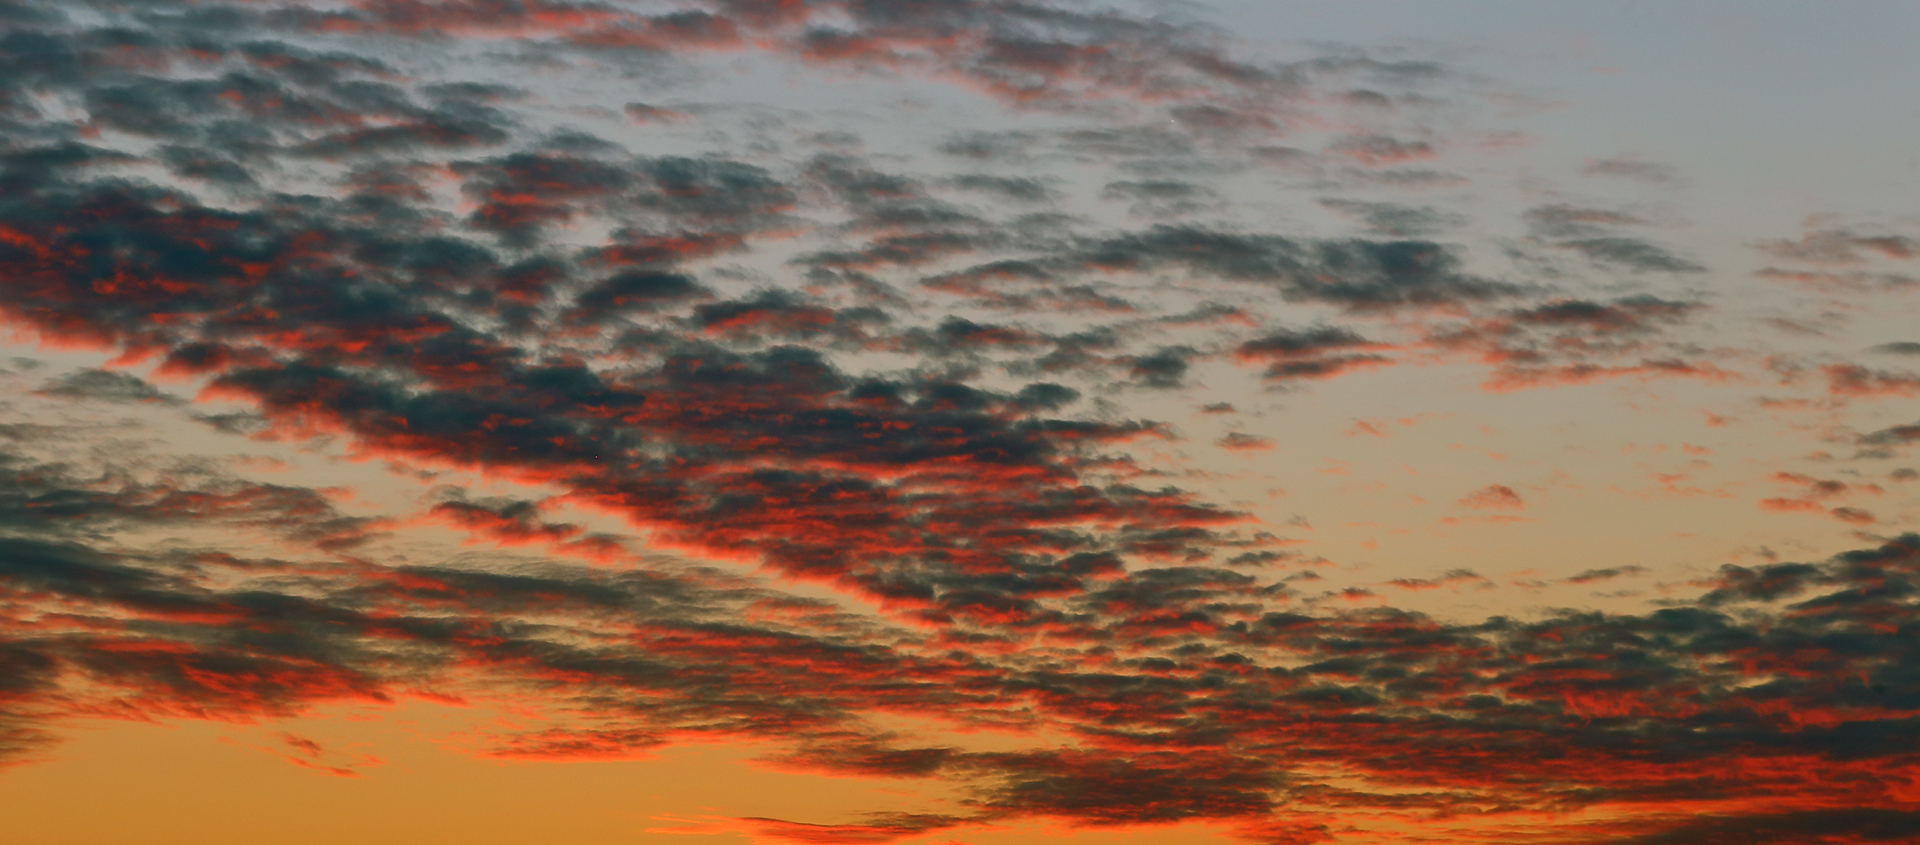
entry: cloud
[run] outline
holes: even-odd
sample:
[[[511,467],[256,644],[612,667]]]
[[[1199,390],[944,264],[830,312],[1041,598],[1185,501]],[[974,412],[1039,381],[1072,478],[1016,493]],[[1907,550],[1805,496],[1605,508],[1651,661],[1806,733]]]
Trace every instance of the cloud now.
[[[1851,484],[1833,480],[1819,479],[1797,473],[1777,472],[1773,477],[1778,482],[1801,486],[1798,497],[1778,497],[1760,500],[1760,505],[1763,509],[1782,512],[1827,512],[1836,519],[1853,524],[1874,524],[1877,520],[1869,511],[1846,505],[1829,507],[1827,501],[1859,494],[1880,495],[1885,491],[1876,484]]]
[[[1526,507],[1524,499],[1508,486],[1493,484],[1475,491],[1460,499],[1457,503],[1463,506],[1476,509],[1520,510]]]
[[[976,131],[956,135],[943,142],[939,147],[940,151],[952,156],[984,160],[1023,158],[1027,149],[1039,140],[1029,133]]]
[[[1457,183],[1436,161],[1458,145],[1402,117],[1449,67],[1346,53],[1288,63],[1235,56],[1230,32],[1056,4],[876,0],[828,5],[719,0],[654,12],[589,4],[472,2],[68,10],[12,6],[0,45],[2,310],[23,338],[120,363],[21,384],[20,404],[116,403],[130,444],[188,418],[226,447],[232,434],[445,486],[384,514],[373,495],[237,477],[200,462],[127,454],[38,421],[0,427],[0,762],[34,760],[74,717],[264,719],[423,697],[511,706],[525,718],[475,734],[481,753],[505,759],[630,759],[673,744],[748,741],[769,746],[769,764],[821,774],[921,781],[957,795],[955,814],[869,813],[839,824],[740,818],[728,830],[784,840],[875,843],[1019,821],[1097,828],[1207,821],[1257,842],[1320,842],[1357,826],[1632,816],[1627,836],[1734,836],[1675,815],[1733,795],[1790,830],[1829,822],[1860,837],[1905,835],[1888,783],[1912,733],[1913,536],[1823,560],[1726,570],[1650,611],[1565,611],[1458,621],[1397,609],[1363,586],[1302,595],[1304,554],[1154,465],[1170,426],[1122,411],[1116,387],[1189,390],[1204,414],[1232,412],[1193,379],[1208,356],[1229,355],[1277,387],[1454,353],[1490,366],[1495,389],[1627,375],[1726,377],[1689,325],[1703,303],[1648,294],[1551,291],[1482,274],[1468,245],[1421,239],[1466,219],[1441,206],[1326,199],[1367,234],[1325,238],[1234,214],[1245,229],[1195,219],[1233,205],[1244,170],[1387,190]],[[748,66],[965,85],[1008,111],[929,150],[870,152],[801,115],[613,101],[592,108],[479,78],[632,74],[615,87],[666,90],[717,51]],[[1531,235],[1625,277],[1699,267],[1635,233],[1636,214],[1561,204],[1528,212]],[[1782,263],[1905,261],[1903,236],[1850,229],[1773,250]],[[1863,482],[1782,475],[1782,506],[1872,526]],[[1823,372],[1836,396],[1900,395],[1906,375],[1836,363]],[[273,753],[338,774],[352,771],[318,742],[289,734]],[[1364,109],[1370,128],[1317,139],[1320,108]],[[130,368],[202,387],[192,416]],[[1486,583],[1459,570],[1380,582],[1407,590]],[[1461,498],[1464,507],[1524,509],[1514,489],[1494,484]],[[1857,436],[1862,450],[1894,450],[1916,438],[1900,425]],[[1668,179],[1654,165],[1592,162],[1590,175]],[[1566,579],[1583,585],[1647,571],[1619,560]],[[1099,174],[1089,183],[1033,175],[1058,161]],[[1230,431],[1220,449],[1271,448],[1270,438]],[[602,519],[632,526],[645,543],[594,531]],[[1045,123],[994,129],[1034,109]]]
[[[1627,157],[1610,158],[1590,160],[1584,164],[1581,171],[1583,175],[1622,178],[1658,184],[1671,182],[1678,178],[1678,171],[1672,166],[1639,160]]]
[[[1859,264],[1873,256],[1896,260],[1910,260],[1920,256],[1920,239],[1891,234],[1864,234],[1850,228],[1815,229],[1796,241],[1769,240],[1756,243],[1755,247],[1766,254],[1785,260],[1825,266]]]
[[[1383,366],[1391,363],[1391,359],[1370,350],[1391,348],[1367,340],[1348,330],[1330,327],[1319,327],[1303,331],[1284,330],[1241,344],[1235,351],[1235,357],[1244,362],[1268,362],[1265,378],[1272,381],[1327,378],[1351,370]]]
[[[534,232],[543,225],[565,223],[576,215],[574,203],[602,201],[631,187],[633,178],[627,169],[589,159],[554,154],[516,153],[482,163],[458,163],[454,172],[464,178],[463,191],[479,205],[469,218],[471,225],[525,243]]]
[[[1625,576],[1645,574],[1648,570],[1644,567],[1633,565],[1617,567],[1610,567],[1599,569],[1589,569],[1567,578],[1567,583],[1583,584],[1596,582]]]
[[[1367,202],[1327,198],[1318,201],[1322,206],[1341,214],[1361,219],[1372,232],[1392,237],[1405,238],[1431,234],[1464,225],[1467,221],[1464,216],[1429,206],[1410,206],[1391,203]]]
[[[1648,221],[1631,214],[1601,209],[1584,208],[1563,204],[1532,207],[1525,214],[1530,230],[1541,237],[1589,237],[1604,234],[1608,226],[1647,225]]]
[[[1164,347],[1149,354],[1132,358],[1129,362],[1129,376],[1142,386],[1159,389],[1167,389],[1179,387],[1190,366],[1189,360],[1198,353],[1189,347]]]
[[[1437,578],[1425,579],[1404,578],[1387,581],[1390,585],[1412,591],[1424,590],[1468,584],[1477,584],[1483,587],[1491,587],[1490,580],[1468,569],[1454,569]]]
[[[1920,281],[1908,274],[1863,268],[1895,262],[1911,261],[1920,256],[1920,239],[1897,233],[1889,228],[1866,225],[1836,225],[1831,218],[1810,218],[1804,226],[1805,232],[1798,240],[1771,239],[1752,242],[1752,246],[1761,253],[1790,265],[1786,267],[1765,267],[1755,273],[1757,277],[1780,281],[1823,293],[1859,294],[1878,291],[1900,291],[1914,288]]]
[[[983,174],[964,174],[950,178],[949,183],[964,190],[979,192],[1021,203],[1034,203],[1046,201],[1054,197],[1055,193],[1043,180],[1027,177],[1008,177]]]
[[[1273,806],[1265,788],[1271,785],[1271,775],[1232,757],[1159,752],[1118,758],[1079,754],[1041,753],[982,755],[983,761],[1008,773],[1006,783],[987,792],[982,804],[990,812],[1019,815],[1037,814],[1072,818],[1086,826],[1115,826],[1196,818],[1223,819],[1263,815]]]
[[[570,315],[577,322],[598,323],[630,313],[652,311],[684,301],[710,296],[709,292],[686,275],[645,271],[626,271],[601,280],[578,295]]]
[[[1883,656],[1900,635],[1876,621],[1911,604],[1920,537],[1907,537],[1817,563],[1725,568],[1703,597],[1637,616],[1569,612],[1533,622],[1444,623],[1389,608],[1319,616],[1279,610],[1285,596],[1244,573],[1192,566],[1122,572],[1117,555],[1079,555],[1044,568],[929,581],[944,610],[953,619],[987,620],[987,598],[1029,595],[1010,621],[1046,618],[1057,636],[1148,650],[1125,663],[1032,665],[992,652],[924,651],[902,630],[705,573],[588,569],[549,564],[504,570],[440,566],[287,565],[200,554],[196,569],[176,569],[167,558],[114,555],[65,541],[7,541],[10,599],[85,605],[149,620],[144,634],[9,631],[7,695],[41,696],[59,672],[79,672],[159,713],[279,715],[341,697],[381,701],[454,668],[568,697],[602,722],[499,736],[501,756],[573,759],[633,756],[685,732],[791,738],[801,743],[780,765],[873,776],[946,779],[967,792],[979,816],[877,817],[848,826],[752,821],[789,838],[871,841],[984,821],[1037,817],[1098,826],[1193,819],[1248,820],[1312,830],[1319,805],[1394,813],[1431,806],[1433,798],[1401,805],[1389,794],[1327,792],[1274,750],[1351,760],[1373,778],[1418,789],[1496,790],[1520,806],[1565,806],[1631,790],[1643,795],[1695,790],[1694,765],[1722,766],[1729,749],[1754,761],[1790,758],[1807,779],[1885,759],[1904,720],[1884,707],[1920,694]],[[1033,702],[1030,716],[1080,732],[1082,742],[1062,748],[986,751],[898,743],[846,728],[858,714],[882,712],[992,719],[1009,693]],[[1521,757],[1528,780],[1498,779],[1455,755],[1393,753],[1468,743],[1550,749],[1554,755]],[[466,500],[455,523],[492,531],[498,520],[547,533],[530,503]],[[1099,587],[983,591],[1056,568],[1104,575]],[[1716,606],[1755,600],[1791,604],[1757,618],[1724,615]],[[1409,589],[1485,580],[1465,570],[1395,583]],[[1627,736],[1655,733],[1662,762],[1644,768]],[[1806,794],[1800,776],[1746,784],[1767,794]],[[1756,673],[1777,678],[1761,686],[1725,682]],[[1278,795],[1318,798],[1283,811]],[[1235,712],[1231,727],[1196,715]],[[277,632],[274,640],[247,640],[256,629]],[[1570,797],[1561,784],[1580,784],[1586,798]],[[539,612],[541,625],[505,621]],[[1460,714],[1434,723],[1430,707]],[[1343,727],[1364,714],[1366,731]]]
[[[37,391],[43,395],[111,402],[145,402],[167,404],[180,404],[182,400],[164,393],[137,376],[117,371],[91,369],[78,371],[48,382]]]
[[[662,107],[636,102],[625,104],[623,111],[629,118],[640,123],[663,122],[675,122],[683,120],[689,117],[685,113]]]
[[[1862,457],[1893,457],[1895,449],[1908,443],[1920,441],[1920,423],[1905,425],[1899,425],[1867,433],[1856,438],[1856,444],[1862,447]]]
[[[1864,397],[1883,396],[1911,396],[1920,394],[1920,376],[1902,373],[1888,373],[1853,364],[1833,364],[1822,367],[1822,372],[1827,376],[1829,392],[1836,395]]]
[[[436,503],[429,511],[430,516],[471,532],[491,538],[502,546],[542,544],[555,554],[572,554],[603,562],[612,562],[622,557],[623,548],[617,538],[603,534],[583,535],[584,529],[575,524],[547,522],[539,517],[544,503],[522,500],[501,499],[469,501],[462,498],[463,492],[456,488],[448,492],[453,498]]]
[[[1624,269],[1636,272],[1702,272],[1707,268],[1674,254],[1665,248],[1622,231],[1623,227],[1647,227],[1652,222],[1632,213],[1562,204],[1531,207],[1524,216],[1532,237],[1546,241],[1558,248],[1578,253],[1594,264],[1607,269]]]
[[[1122,181],[1109,183],[1102,191],[1102,199],[1131,201],[1130,213],[1137,217],[1166,218],[1220,208],[1222,204],[1211,189],[1191,183],[1167,180],[1148,181]]]
[[[1734,377],[1712,364],[1651,355],[1671,349],[1697,353],[1682,344],[1663,340],[1663,335],[1686,323],[1705,308],[1704,303],[1637,295],[1606,302],[1582,299],[1555,299],[1457,323],[1442,323],[1430,330],[1425,342],[1443,351],[1472,353],[1495,369],[1483,387],[1497,391],[1576,383],[1625,376],[1686,376],[1722,380]]]
[[[1421,241],[1367,241],[1363,240],[1303,242],[1271,235],[1249,235],[1191,227],[1157,225],[1148,230],[1090,242],[1082,247],[1076,263],[1110,271],[1176,266],[1193,273],[1274,287],[1288,299],[1331,304],[1362,311],[1411,307],[1448,307],[1517,292],[1515,287],[1461,273],[1458,260],[1445,245]]]
[[[10,482],[0,497],[0,530],[32,531],[63,539],[135,527],[169,526],[180,523],[205,522],[265,530],[297,542],[332,551],[342,551],[364,543],[381,529],[379,520],[342,514],[323,490],[245,481],[208,472],[204,467],[188,461],[143,480],[125,468],[101,468],[94,474],[82,474],[69,462],[43,462],[22,454],[0,454],[0,478]]]
[[[1603,237],[1563,241],[1560,246],[1578,252],[1599,263],[1640,271],[1685,272],[1703,272],[1708,268],[1693,262],[1677,257],[1658,246],[1638,239],[1619,237]]]
[[[1325,148],[1328,154],[1350,158],[1369,166],[1404,163],[1434,158],[1436,153],[1432,145],[1425,141],[1402,141],[1386,135],[1359,135],[1339,138]]]
[[[1252,451],[1269,450],[1274,448],[1274,442],[1269,438],[1238,432],[1232,432],[1216,440],[1216,446],[1232,451]]]
[[[1814,292],[1832,294],[1841,293],[1856,294],[1880,291],[1900,292],[1920,287],[1920,280],[1912,276],[1894,273],[1881,273],[1853,270],[1837,272],[1767,267],[1754,272],[1755,277],[1787,283]]]
[[[1756,845],[1791,842],[1897,842],[1920,835],[1920,813],[1875,807],[1836,807],[1785,812],[1710,816],[1681,824],[1658,832],[1607,841],[1608,845],[1678,845],[1683,842],[1710,845],[1749,843]]]
[[[801,298],[777,289],[758,291],[751,299],[723,301],[696,306],[693,312],[693,321],[707,334],[739,339],[791,340],[818,337],[856,342],[867,341],[871,328],[890,322],[889,315],[877,308],[863,307],[837,311],[808,302]]]
[[[747,818],[739,819],[758,835],[778,840],[829,845],[852,845],[887,842],[953,827],[966,822],[967,818],[930,814],[884,814],[867,823],[830,825],[800,823],[767,818]]]

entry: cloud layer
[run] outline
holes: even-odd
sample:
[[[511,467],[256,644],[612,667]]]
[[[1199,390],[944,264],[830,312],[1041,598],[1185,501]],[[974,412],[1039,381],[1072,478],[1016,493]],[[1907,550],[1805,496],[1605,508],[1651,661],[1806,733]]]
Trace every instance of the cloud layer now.
[[[878,806],[856,819],[737,818],[720,826],[762,841],[857,843],[951,837],[1021,819],[1092,829],[1208,821],[1249,842],[1555,842],[1899,842],[1920,832],[1914,744],[1920,725],[1920,536],[1899,529],[1898,483],[1854,477],[1911,452],[1915,425],[1831,425],[1821,436],[1850,450],[1846,481],[1780,467],[1752,474],[1741,506],[1757,514],[1812,513],[1853,532],[1853,551],[1695,570],[1650,607],[1452,617],[1387,606],[1372,589],[1314,590],[1316,558],[1240,502],[1166,467],[1168,450],[1220,450],[1249,461],[1288,453],[1292,435],[1195,392],[1237,378],[1252,397],[1291,397],[1369,374],[1465,372],[1472,396],[1596,383],[1768,384],[1837,409],[1920,393],[1900,361],[1914,340],[1794,355],[1706,334],[1717,304],[1691,281],[1718,269],[1667,239],[1652,211],[1554,200],[1491,221],[1413,194],[1457,186],[1465,139],[1432,130],[1431,110],[1493,99],[1478,78],[1444,63],[1337,51],[1289,62],[1243,57],[1218,29],[1068,5],[989,1],[691,2],[671,10],[590,3],[0,4],[0,311],[24,353],[94,357],[44,374],[22,357],[0,453],[0,765],[43,761],[77,718],[284,720],[336,701],[521,703],[549,722],[487,737],[484,754],[517,761],[625,758],[674,744],[753,739],[782,749],[760,763],[788,770],[946,785],[961,797],[938,814]],[[871,92],[898,83],[997,116],[971,129],[847,131],[819,103],[745,105],[688,81],[733,60]],[[1919,251],[1909,233],[1840,224],[1752,243],[1758,278],[1839,296],[1900,289]],[[184,445],[144,454],[114,438],[178,424],[215,444],[274,444],[384,465],[414,497],[296,477],[271,484]],[[1551,509],[1556,486],[1516,477],[1450,480],[1453,519],[1497,524]],[[1325,220],[1296,226],[1246,213],[1248,174],[1281,174]],[[1391,596],[1496,588],[1479,564],[1375,582]],[[1574,175],[1658,187],[1678,178],[1669,166],[1624,157],[1592,160]],[[1644,576],[1651,561],[1620,561],[1561,579],[1576,586]],[[285,758],[325,774],[358,775],[290,733]],[[1182,426],[1204,414],[1231,427],[1195,440]],[[971,730],[1027,737],[1010,747],[966,741]]]

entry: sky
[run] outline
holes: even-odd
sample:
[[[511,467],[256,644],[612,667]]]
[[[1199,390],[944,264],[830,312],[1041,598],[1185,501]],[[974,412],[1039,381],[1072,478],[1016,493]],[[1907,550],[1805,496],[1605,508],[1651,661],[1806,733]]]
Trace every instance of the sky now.
[[[0,1],[0,814],[20,841],[64,845],[129,842],[1074,845],[1842,845],[1920,841],[1920,62],[1916,4],[915,0]]]

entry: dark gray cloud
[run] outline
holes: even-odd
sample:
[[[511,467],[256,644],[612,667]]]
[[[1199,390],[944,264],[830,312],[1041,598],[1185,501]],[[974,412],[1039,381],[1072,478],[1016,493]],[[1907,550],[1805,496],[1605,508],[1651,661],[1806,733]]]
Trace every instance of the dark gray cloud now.
[[[601,323],[630,313],[654,311],[686,301],[707,298],[711,293],[686,275],[635,270],[623,272],[600,280],[579,294],[569,315],[578,322]]]
[[[941,144],[938,150],[949,155],[982,160],[1018,160],[1026,157],[1028,151],[1038,142],[1038,138],[1029,133],[1017,132],[995,132],[975,131],[954,136]]]
[[[1102,198],[1130,201],[1130,214],[1140,217],[1164,218],[1194,213],[1221,207],[1216,193],[1206,187],[1186,182],[1166,180],[1149,181],[1125,181],[1109,183],[1103,190]]]
[[[1837,266],[1859,264],[1871,258],[1910,260],[1920,256],[1920,239],[1887,232],[1863,232],[1851,227],[1837,227],[1811,231],[1795,241],[1781,239],[1761,241],[1753,245],[1764,253],[1780,259],[1814,265]]]
[[[1082,265],[1109,270],[1145,270],[1173,266],[1198,275],[1272,286],[1289,299],[1322,302],[1361,311],[1405,307],[1440,306],[1474,302],[1519,292],[1515,286],[1466,274],[1449,248],[1433,242],[1348,240],[1299,241],[1272,235],[1250,235],[1193,227],[1158,225],[1147,230],[1084,242],[1076,257]]]
[[[1322,206],[1342,214],[1358,218],[1374,233],[1393,237],[1404,238],[1430,234],[1465,225],[1467,219],[1459,214],[1443,211],[1430,206],[1411,206],[1388,203],[1367,202],[1328,198],[1318,200]]]
[[[1561,204],[1530,208],[1525,217],[1533,237],[1549,241],[1559,248],[1574,252],[1603,267],[1641,272],[1703,272],[1705,268],[1641,237],[1622,233],[1622,227],[1647,227],[1652,222],[1633,213]]]
[[[1166,389],[1180,387],[1190,366],[1189,361],[1198,354],[1191,347],[1164,347],[1148,354],[1134,357],[1127,361],[1129,377],[1144,387]]]
[[[1674,255],[1663,248],[1639,239],[1619,237],[1603,237],[1573,240],[1561,242],[1560,246],[1577,252],[1598,263],[1639,271],[1684,272],[1704,272],[1706,267]]]
[[[1652,183],[1667,183],[1678,179],[1678,171],[1672,166],[1624,157],[1590,160],[1582,168],[1582,173],[1591,176],[1623,178]]]
[[[24,455],[0,454],[0,477],[9,482],[0,497],[0,530],[64,538],[94,536],[134,527],[163,527],[175,524],[209,523],[232,527],[259,528],[322,549],[342,551],[365,543],[378,529],[377,521],[341,513],[323,493],[308,488],[250,482],[210,473],[199,464],[185,463],[152,480],[133,479],[123,468],[101,467],[88,474],[69,464],[37,460]],[[40,432],[30,440],[41,444],[53,439],[51,432]]]
[[[606,204],[632,188],[635,180],[629,168],[586,158],[551,154],[516,153],[496,159],[455,164],[455,172],[464,179],[463,191],[479,206],[468,219],[474,227],[495,233],[517,243],[531,243],[536,232],[543,226],[565,223],[583,211],[582,204]]]
[[[1648,570],[1644,567],[1633,565],[1586,570],[1565,579],[1570,583],[1583,584],[1603,581],[1625,576],[1645,574]]]
[[[1216,445],[1222,448],[1235,451],[1262,450],[1273,448],[1274,444],[1271,439],[1239,432],[1231,432],[1216,441]],[[1238,555],[1234,560],[1243,562],[1259,558],[1250,558],[1246,555]]]
[[[1426,168],[1392,168],[1362,169],[1348,168],[1339,172],[1342,187],[1358,186],[1362,187],[1371,186],[1417,190],[1462,186],[1468,183],[1468,179],[1458,174]]]
[[[1608,232],[1610,226],[1646,226],[1648,221],[1635,215],[1623,212],[1558,204],[1531,208],[1524,215],[1530,229],[1538,237],[1576,238],[1597,236]]]
[[[1214,105],[1201,104],[1178,106],[1169,109],[1169,113],[1175,121],[1189,128],[1204,131],[1212,135],[1233,137],[1252,132],[1272,131],[1278,128],[1278,122],[1266,115],[1235,110]]]
[[[659,122],[674,122],[687,118],[686,114],[659,106],[655,106],[637,102],[627,103],[623,108],[624,113],[630,118],[640,123]]]
[[[1642,333],[1655,330],[1662,324],[1680,320],[1704,307],[1702,303],[1671,300],[1645,295],[1636,295],[1605,303],[1574,299],[1556,300],[1537,306],[1510,311],[1506,314],[1512,321],[1521,325],[1550,328],[1572,327],[1600,334]]]
[[[932,329],[912,329],[901,336],[901,343],[909,349],[939,355],[967,354],[1000,349],[1028,349],[1046,344],[1050,339],[1043,334],[1015,326],[981,323],[959,317],[949,316]]]
[[[979,174],[966,174],[950,178],[949,184],[965,190],[979,192],[1018,202],[1035,203],[1051,199],[1056,194],[1044,181],[1029,177],[1008,177]]]
[[[1070,130],[1061,134],[1057,139],[1059,146],[1067,152],[1085,157],[1105,159],[1130,159],[1186,155],[1194,151],[1191,142],[1185,135],[1156,126],[1126,128]]]
[[[43,395],[112,402],[146,402],[166,404],[180,404],[183,400],[162,392],[143,379],[127,373],[107,370],[90,369],[78,371],[45,383],[37,392]]]
[[[1326,378],[1348,370],[1389,364],[1391,359],[1374,351],[1386,348],[1383,344],[1373,343],[1347,329],[1323,326],[1302,331],[1283,330],[1243,343],[1234,353],[1241,361],[1267,363],[1265,378],[1276,381]]]
[[[1913,424],[1898,425],[1866,433],[1857,437],[1855,443],[1861,448],[1860,457],[1886,458],[1893,457],[1906,445],[1920,441],[1920,421]]]

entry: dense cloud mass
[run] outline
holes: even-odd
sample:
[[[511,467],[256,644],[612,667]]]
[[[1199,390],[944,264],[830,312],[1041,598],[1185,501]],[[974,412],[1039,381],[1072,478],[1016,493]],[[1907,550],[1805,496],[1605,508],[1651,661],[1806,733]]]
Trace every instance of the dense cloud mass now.
[[[1813,515],[1853,531],[1854,550],[1697,567],[1649,606],[1452,617],[1390,606],[1402,594],[1495,588],[1479,564],[1325,592],[1316,555],[1234,498],[1164,466],[1168,450],[1283,454],[1296,434],[1196,392],[1231,378],[1291,402],[1343,379],[1412,371],[1469,373],[1466,391],[1497,394],[1589,383],[1765,384],[1827,409],[1920,396],[1911,338],[1848,347],[1861,360],[1697,340],[1713,296],[1687,281],[1712,271],[1639,212],[1553,201],[1489,222],[1414,195],[1462,180],[1414,110],[1472,94],[1473,78],[1442,63],[1341,52],[1286,63],[1241,56],[1212,28],[1079,6],[988,0],[620,4],[432,2],[0,4],[0,314],[21,345],[0,430],[0,767],[56,758],[62,729],[84,718],[273,721],[339,702],[536,702],[553,724],[489,736],[481,753],[519,762],[623,758],[674,744],[768,741],[783,770],[947,785],[961,797],[941,814],[878,806],[856,819],[731,818],[726,829],[768,842],[943,841],[1018,819],[1094,829],[1206,821],[1247,842],[1897,842],[1920,836],[1920,537],[1896,524],[1920,427],[1889,418],[1822,429],[1846,470],[1756,472],[1738,495],[1756,516]],[[818,103],[747,108],[689,83],[716,54],[856,86],[911,80],[1027,128],[843,130]],[[1842,293],[1897,288],[1920,252],[1912,235],[1861,225],[1753,241],[1758,277]],[[175,424],[209,443],[277,444],[379,465],[417,492],[410,509],[318,479],[269,481],[194,452],[127,446]],[[1549,508],[1555,483],[1449,478],[1450,524],[1522,522]],[[1246,173],[1292,173],[1320,228],[1238,214]],[[1668,166],[1620,156],[1569,174],[1659,187],[1679,178]],[[1620,560],[1561,579],[1593,587],[1648,576],[1654,561]],[[1374,128],[1324,130],[1344,108],[1378,115]],[[1415,426],[1411,419],[1341,422],[1370,437]],[[965,741],[980,730],[1026,731],[1019,748]],[[439,539],[441,555],[394,552],[411,536]],[[1189,437],[1201,415],[1235,430]],[[50,370],[30,356],[94,355]],[[1464,234],[1501,225],[1498,249]]]

